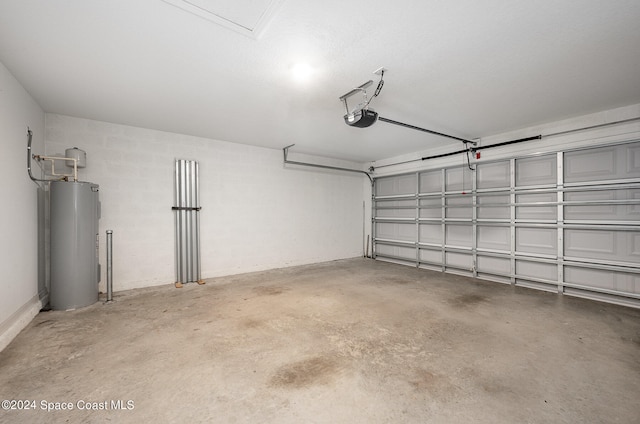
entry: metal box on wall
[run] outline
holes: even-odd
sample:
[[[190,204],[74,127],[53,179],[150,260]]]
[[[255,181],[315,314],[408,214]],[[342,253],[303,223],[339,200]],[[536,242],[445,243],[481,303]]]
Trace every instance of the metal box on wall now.
[[[98,261],[99,233],[99,204],[98,185],[87,182],[76,182],[56,181],[51,183],[50,198],[51,281],[50,296],[50,307],[55,310],[75,309],[93,304],[98,301],[99,265]]]

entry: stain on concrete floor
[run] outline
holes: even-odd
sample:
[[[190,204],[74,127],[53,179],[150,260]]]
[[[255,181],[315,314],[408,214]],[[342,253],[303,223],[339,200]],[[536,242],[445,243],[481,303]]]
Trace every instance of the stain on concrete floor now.
[[[339,371],[338,362],[336,359],[329,356],[318,356],[284,365],[277,370],[269,382],[270,385],[275,387],[300,389],[314,385],[322,385],[331,382]]]
[[[480,295],[473,293],[468,294],[463,294],[455,297],[448,302],[453,306],[458,307],[462,307],[471,306],[477,304],[486,300],[485,296]]]
[[[279,295],[289,289],[278,286],[258,286],[253,288],[253,292],[260,296],[268,296]]]

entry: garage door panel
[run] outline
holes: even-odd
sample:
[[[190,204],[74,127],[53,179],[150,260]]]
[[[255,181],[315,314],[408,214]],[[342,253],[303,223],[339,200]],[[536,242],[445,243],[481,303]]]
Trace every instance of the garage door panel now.
[[[515,285],[517,286],[529,288],[543,291],[552,292],[557,292],[557,285],[550,283],[540,282],[524,279],[515,279]]]
[[[629,215],[635,219],[640,219],[640,190],[635,190],[630,194],[629,198],[635,201],[639,201],[637,202],[639,203],[627,206],[627,210]]]
[[[472,229],[471,225],[450,225],[452,224],[446,226],[446,239],[445,241],[447,246],[458,247],[471,247],[472,235]]]
[[[405,207],[414,207],[415,205],[415,200],[378,200],[380,201],[376,201],[376,206],[382,208]]]
[[[626,151],[624,156],[628,158],[627,165],[626,173],[626,177],[636,178],[640,177],[640,144],[636,144],[630,145],[625,145]]]
[[[484,273],[478,272],[477,274],[477,278],[490,281],[495,282],[506,284],[511,284],[511,279],[509,276],[499,275],[501,274],[488,273]]]
[[[411,174],[409,175],[405,175],[390,177],[384,177],[376,180],[376,195],[380,196],[399,195],[406,195],[415,194],[417,191],[417,179],[415,174]]]
[[[510,185],[510,161],[503,161],[505,162],[500,162],[488,164],[477,164],[477,188],[480,189],[508,188]]]
[[[592,191],[586,190],[582,191],[568,192],[564,194],[565,201],[585,202],[590,201],[602,201],[615,200],[621,197],[616,195],[620,190],[600,190]]]
[[[511,234],[510,227],[488,226],[477,226],[477,240],[478,248],[505,251],[510,251],[510,240]]]
[[[376,234],[377,238],[400,241],[404,241],[415,242],[415,224],[393,223],[376,223]]]
[[[455,197],[447,199],[446,202],[447,207],[446,210],[446,218],[467,219],[471,219],[473,216],[473,198],[470,196],[466,197]]]
[[[394,246],[390,245],[378,244],[376,248],[376,253],[382,256],[389,256],[401,258],[409,260],[415,260],[416,254],[415,249],[410,247]]]
[[[377,209],[376,214],[377,217],[386,218],[415,218],[415,200],[400,200],[398,201],[377,201],[376,204]]]
[[[420,185],[420,193],[436,193],[441,192],[443,187],[442,180],[442,172],[439,170],[433,171],[422,172],[419,179]]]
[[[640,275],[636,274],[610,270],[603,270],[584,268],[580,267],[566,266],[564,272],[565,278],[565,282],[582,286],[613,290],[627,293],[640,294]]]
[[[473,178],[476,177],[468,167],[459,167],[455,168],[446,169],[445,174],[445,191],[449,192],[460,191],[471,191]]]
[[[557,220],[557,206],[522,206],[520,207],[516,207],[516,219],[539,220]],[[538,194],[529,194],[516,196],[516,203],[542,203],[557,202],[557,197],[556,193],[540,193]]]
[[[446,266],[449,266],[464,269],[471,269],[473,264],[472,256],[470,254],[466,254],[454,252],[448,252],[445,254]]]
[[[640,220],[640,189],[633,189],[631,190],[607,190],[591,191],[569,192],[565,193],[565,201],[572,202],[609,201],[613,203],[605,204],[577,205],[573,206],[569,205],[565,206],[565,219],[572,220],[589,220],[626,221]],[[615,204],[612,202],[622,200],[638,201],[638,204]]]
[[[549,185],[556,184],[557,180],[557,175],[556,156],[547,155],[547,156],[519,159],[516,160],[516,187],[522,187],[538,185]]]
[[[565,219],[572,220],[597,219],[602,220],[623,219],[625,208],[620,208],[612,204],[603,204],[599,205],[593,205],[565,206],[564,211]],[[616,190],[607,191],[601,190],[599,191],[569,192],[564,195],[565,201],[570,202],[609,201],[617,200]]]
[[[420,218],[442,218],[442,202],[441,198],[428,198],[426,199],[421,199],[420,202],[421,209],[420,210]]]
[[[415,218],[415,209],[382,209],[377,211],[377,217],[382,218]]]
[[[421,249],[420,252],[420,260],[426,262],[434,264],[441,264],[442,262],[442,254],[440,250]]]
[[[557,265],[548,263],[534,262],[523,260],[516,260],[516,274],[520,277],[529,277],[537,279],[545,279],[554,281],[557,280]]]
[[[397,224],[397,234],[399,240],[408,241],[415,241],[415,225],[411,224]]]
[[[635,257],[635,258],[640,264],[640,233],[638,232],[634,232],[632,233],[628,233],[627,236],[629,237],[630,241],[630,247],[629,252],[630,250],[630,256]]]
[[[599,230],[572,230],[565,230],[565,256],[570,257],[601,260],[640,263],[640,232],[634,232],[615,231]]]
[[[421,224],[419,230],[420,231],[419,236],[420,236],[419,240],[423,243],[442,244],[443,240],[442,233],[442,224]]]
[[[477,210],[477,217],[480,219],[510,219],[510,210],[509,206],[510,200],[509,195],[488,195],[484,196],[480,195],[477,198],[478,207]],[[481,206],[489,204],[495,206]],[[502,204],[503,206],[497,206]]]
[[[586,151],[570,152],[565,155],[565,162],[564,166],[565,174],[565,182],[581,182],[614,179],[617,173],[616,170],[617,156],[615,147],[606,147],[608,148],[592,149]]]
[[[609,146],[581,151],[571,152],[565,154],[565,182],[569,183],[578,182],[600,181],[635,178],[640,178],[640,162],[639,155],[640,146],[638,143],[615,146]]]
[[[521,228],[516,228],[516,251],[520,253],[527,253],[551,255],[557,255],[557,230],[550,228],[530,228],[525,227]]]
[[[489,220],[506,220],[510,218],[510,211],[508,207],[479,207],[477,213],[478,219]]]
[[[510,259],[506,258],[500,258],[478,255],[477,260],[477,270],[479,273],[483,273],[505,275],[510,275]]]

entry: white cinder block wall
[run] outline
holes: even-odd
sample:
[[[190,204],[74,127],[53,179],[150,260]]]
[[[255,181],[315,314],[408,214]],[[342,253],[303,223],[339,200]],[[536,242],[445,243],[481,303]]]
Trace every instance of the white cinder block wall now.
[[[0,62],[0,156],[3,160],[3,165],[0,169],[0,196],[1,200],[0,215],[0,233],[2,241],[0,245],[0,351],[31,321],[41,307],[38,295],[37,187],[28,177],[26,168],[27,138],[26,130],[29,126],[34,133],[32,147],[34,153],[44,153],[44,112],[6,68]],[[34,174],[40,176],[35,163]]]
[[[87,152],[87,167],[80,170],[80,180],[99,183],[102,212],[100,225],[102,277],[101,288],[105,285],[105,230],[113,230],[113,253],[114,291],[175,282],[174,257],[173,175],[175,158],[199,160],[200,170],[202,277],[206,278],[325,261],[362,255],[363,199],[371,194],[364,194],[363,175],[287,166],[283,166],[282,151],[52,114],[46,114],[46,154],[61,154],[68,147],[79,147]],[[318,158],[306,158],[291,152],[291,158],[356,168],[362,165]]]

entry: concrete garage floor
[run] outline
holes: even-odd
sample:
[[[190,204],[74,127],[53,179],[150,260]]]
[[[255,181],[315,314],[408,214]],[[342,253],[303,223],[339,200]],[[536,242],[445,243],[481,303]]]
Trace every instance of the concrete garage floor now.
[[[190,284],[181,289],[167,286],[116,293],[115,304],[97,304],[73,312],[42,312],[0,355],[0,399],[28,400],[37,410],[0,410],[0,422],[89,422],[150,423],[155,422],[288,423],[638,423],[640,415],[640,310],[622,307],[364,259],[353,259],[208,280],[205,286]],[[42,407],[59,407],[70,401],[73,411],[45,411]],[[118,400],[125,409],[115,409]],[[103,410],[86,410],[87,405]]]

